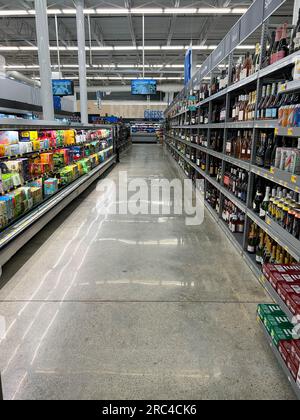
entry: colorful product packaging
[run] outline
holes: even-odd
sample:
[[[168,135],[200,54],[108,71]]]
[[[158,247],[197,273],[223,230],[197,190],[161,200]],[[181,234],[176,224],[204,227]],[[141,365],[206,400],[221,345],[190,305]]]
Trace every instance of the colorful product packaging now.
[[[44,182],[44,193],[46,197],[50,196],[54,194],[58,191],[58,179],[54,178],[50,178],[45,181]]]

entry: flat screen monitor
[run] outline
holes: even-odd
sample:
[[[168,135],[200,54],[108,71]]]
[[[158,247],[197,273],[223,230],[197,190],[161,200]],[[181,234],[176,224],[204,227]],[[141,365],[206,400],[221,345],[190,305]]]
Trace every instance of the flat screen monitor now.
[[[140,79],[138,80],[133,80],[132,83],[132,95],[156,95],[157,91],[157,81],[155,80]]]
[[[72,80],[68,80],[62,79],[60,80],[52,80],[52,84],[53,94],[54,96],[58,96],[62,97],[67,96],[73,96],[74,94],[74,83]]]

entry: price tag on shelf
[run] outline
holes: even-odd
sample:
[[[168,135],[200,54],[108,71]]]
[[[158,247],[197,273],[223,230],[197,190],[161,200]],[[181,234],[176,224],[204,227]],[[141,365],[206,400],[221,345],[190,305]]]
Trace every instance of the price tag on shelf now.
[[[273,176],[275,173],[275,168],[273,167],[270,168],[270,172]]]
[[[266,282],[266,279],[264,275],[261,275],[260,277],[260,281],[264,286]]]
[[[294,130],[293,132],[293,128],[288,128],[287,133],[288,136],[293,136]]]
[[[291,182],[293,183],[297,183],[298,177],[296,175],[292,175],[291,178]]]
[[[267,217],[266,222],[269,227],[271,224],[270,218],[269,220]]]
[[[275,136],[278,136],[279,132],[279,128],[275,128]]]

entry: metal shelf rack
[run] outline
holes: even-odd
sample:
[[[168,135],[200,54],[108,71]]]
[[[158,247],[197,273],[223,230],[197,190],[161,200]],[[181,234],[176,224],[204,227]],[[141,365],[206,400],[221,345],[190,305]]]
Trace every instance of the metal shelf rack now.
[[[166,148],[174,150],[204,178],[206,185],[211,184],[220,192],[221,202],[220,214],[216,213],[206,201],[205,205],[220,227],[235,246],[271,297],[278,303],[291,320],[292,315],[285,304],[267,281],[266,283],[260,266],[256,262],[255,255],[248,254],[246,249],[247,235],[252,221],[258,225],[299,262],[300,258],[300,242],[268,217],[263,221],[251,208],[251,204],[256,176],[263,178],[284,188],[300,193],[300,175],[294,175],[275,168],[266,169],[257,166],[254,158],[256,149],[259,130],[274,130],[275,136],[292,137],[300,137],[300,128],[281,127],[278,120],[261,120],[234,122],[229,119],[230,113],[229,109],[231,101],[243,91],[256,89],[257,93],[256,104],[256,110],[261,99],[262,85],[280,77],[284,70],[290,70],[296,60],[300,58],[300,50],[263,69],[261,60],[260,69],[254,74],[235,84],[231,84],[221,91],[199,102],[196,106],[196,112],[204,107],[208,115],[208,124],[194,125],[186,125],[189,110],[180,113],[181,117],[175,116],[170,118],[173,131],[172,135],[167,132],[166,143]],[[261,36],[262,54],[264,54],[266,45],[266,36],[269,18],[285,1],[267,0],[256,0],[248,11],[204,63],[192,80],[169,107],[166,112],[166,117],[170,116],[170,112],[176,107],[180,109],[180,101],[193,94],[194,88],[198,90],[205,81],[212,78],[213,72],[220,63],[228,58],[229,76],[232,68],[234,49],[261,26]],[[207,156],[207,168],[212,155],[222,161],[222,180],[224,176],[226,162],[246,170],[249,176],[249,183],[247,204],[243,204],[224,187],[209,176],[207,172],[200,169],[176,149],[179,143],[204,152]],[[227,156],[225,144],[229,134],[229,130],[251,130],[253,138],[252,157],[250,162]],[[242,239],[231,233],[221,217],[224,196],[230,200],[246,214],[246,229]],[[226,119],[224,123],[212,123],[212,113],[214,102],[219,102],[223,101],[226,107]],[[193,143],[181,139],[176,133],[180,129],[180,136],[205,133],[208,147],[204,148]],[[222,152],[211,150],[212,136],[212,130],[222,130],[224,143]],[[293,380],[277,349],[273,350],[299,398],[300,394],[299,388]],[[286,83],[281,93],[286,93],[300,90],[300,81]],[[237,38],[236,42],[232,42],[233,38]],[[169,145],[170,140],[175,145]],[[230,47],[227,40],[231,41]],[[248,24],[243,26],[246,20]],[[181,124],[184,120],[185,124]]]

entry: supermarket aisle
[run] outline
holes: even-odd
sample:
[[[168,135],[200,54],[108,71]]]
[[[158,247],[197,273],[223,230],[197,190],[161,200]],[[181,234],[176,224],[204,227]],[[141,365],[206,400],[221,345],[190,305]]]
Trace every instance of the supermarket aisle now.
[[[256,304],[268,300],[248,268],[240,259],[223,234],[207,214],[204,225],[186,228],[183,217],[129,216],[102,216],[103,195],[95,188],[80,198],[34,239],[4,270],[0,295],[0,314],[6,325],[6,334],[0,344],[0,369],[3,373],[5,398],[28,399],[84,399],[172,399],[243,398],[293,399],[293,394],[255,322]],[[119,166],[109,174],[109,179],[116,180],[120,171],[128,170],[129,177],[165,177],[173,179],[176,175],[160,146],[134,146]]]

